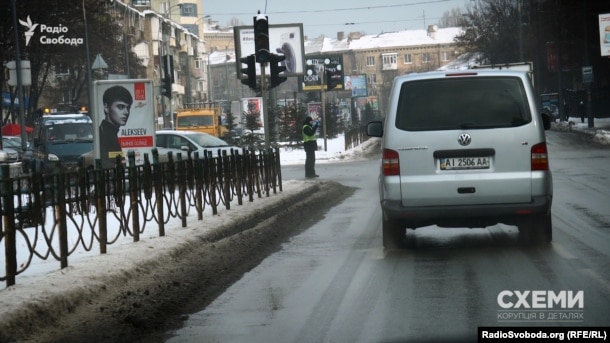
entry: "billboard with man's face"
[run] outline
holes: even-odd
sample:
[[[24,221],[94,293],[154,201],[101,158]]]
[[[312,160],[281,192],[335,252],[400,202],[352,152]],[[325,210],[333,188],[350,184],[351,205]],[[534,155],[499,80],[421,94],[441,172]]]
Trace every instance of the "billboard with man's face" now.
[[[155,118],[153,106],[154,94],[151,80],[139,79],[127,79],[125,80],[102,80],[94,82],[94,109],[92,113],[94,125],[94,153],[96,159],[101,159],[103,166],[108,167],[113,165],[119,155],[126,159],[130,150],[135,152],[136,164],[143,164],[145,153],[151,154],[151,150],[156,146],[155,135]]]
[[[599,14],[599,24],[600,40],[601,56],[610,56],[610,12],[605,14]]]

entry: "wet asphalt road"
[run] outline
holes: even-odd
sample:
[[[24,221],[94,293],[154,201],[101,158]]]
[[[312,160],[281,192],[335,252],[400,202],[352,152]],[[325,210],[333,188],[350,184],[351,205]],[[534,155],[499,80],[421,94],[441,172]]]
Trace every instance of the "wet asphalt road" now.
[[[269,257],[230,288],[203,311],[191,315],[182,329],[168,334],[168,342],[435,342],[476,341],[478,326],[580,326],[610,326],[610,205],[610,148],[593,145],[575,134],[550,131],[547,135],[555,192],[553,208],[554,240],[548,247],[528,247],[519,243],[517,227],[499,225],[483,229],[443,229],[431,227],[408,231],[409,249],[402,251],[384,251],[381,242],[381,214],[378,203],[377,188],[378,160],[318,165],[316,169],[322,178],[334,180],[358,189],[353,196],[328,211],[316,224],[284,245],[283,249]],[[557,305],[525,309],[524,304],[540,304],[553,295],[569,297],[582,308]],[[502,308],[500,303],[519,302],[515,294],[538,290],[543,299],[524,298],[520,308]],[[302,179],[303,166],[283,167],[283,179]]]

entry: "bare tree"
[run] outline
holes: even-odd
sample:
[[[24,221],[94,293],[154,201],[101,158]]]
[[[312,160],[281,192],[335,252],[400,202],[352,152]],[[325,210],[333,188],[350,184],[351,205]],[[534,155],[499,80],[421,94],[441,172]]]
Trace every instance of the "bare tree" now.
[[[463,20],[463,17],[462,10],[458,8],[454,8],[444,13],[439,21],[438,26],[442,28],[453,27],[458,27],[462,24]]]
[[[21,59],[30,61],[32,85],[24,88],[25,97],[29,100],[29,105],[26,109],[26,122],[31,121],[33,115],[39,107],[56,103],[83,104],[88,106],[86,46],[85,42],[87,37],[91,62],[99,52],[109,66],[108,73],[126,74],[129,65],[131,77],[141,77],[138,58],[132,52],[127,50],[123,41],[126,37],[119,23],[110,14],[113,3],[96,0],[68,0],[46,2],[41,6],[34,6],[24,1],[18,1],[15,15],[19,20],[17,28],[13,27],[13,20],[5,21],[0,25],[0,60],[5,61],[15,60],[16,45],[14,31],[19,30]],[[0,12],[4,18],[13,18],[11,6],[1,6]],[[31,39],[25,44],[25,33],[28,29],[28,23],[35,27]],[[44,94],[47,98],[43,104],[39,104]],[[85,31],[85,12],[87,21],[87,31]]]
[[[478,0],[474,5],[470,5],[462,17],[461,25],[464,29],[464,33],[457,36],[455,40],[458,46],[467,52],[481,52],[489,62],[494,64],[520,62],[520,46],[524,34],[521,30],[525,27],[525,16],[520,15],[525,12],[523,6],[527,6],[529,2],[509,0]]]

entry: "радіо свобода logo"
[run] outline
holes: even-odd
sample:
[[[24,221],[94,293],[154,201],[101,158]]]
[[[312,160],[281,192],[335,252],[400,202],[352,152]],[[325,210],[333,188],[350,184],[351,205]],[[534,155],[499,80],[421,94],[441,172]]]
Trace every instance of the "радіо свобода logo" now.
[[[65,26],[61,25],[57,26],[48,26],[44,24],[33,23],[29,15],[26,20],[19,19],[20,24],[28,30],[25,32],[26,40],[26,46],[28,46],[38,27],[41,34],[39,41],[41,44],[66,45],[80,45],[84,42],[83,38],[74,38],[66,37],[65,35],[70,30]]]
[[[25,32],[26,40],[26,46],[28,46],[30,41],[30,40],[34,34],[34,32],[36,28],[39,24],[35,23],[37,24],[32,23],[30,16],[28,14],[27,20],[25,21],[20,19],[19,21],[21,25],[26,27],[27,29],[28,27],[28,31]]]

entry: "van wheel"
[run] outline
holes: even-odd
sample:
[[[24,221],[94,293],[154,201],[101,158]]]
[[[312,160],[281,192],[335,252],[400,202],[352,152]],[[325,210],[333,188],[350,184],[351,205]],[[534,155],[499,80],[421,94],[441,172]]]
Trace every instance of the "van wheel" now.
[[[405,247],[405,235],[406,229],[399,224],[398,222],[383,218],[382,223],[383,245],[385,249],[400,249]]]
[[[529,221],[519,226],[520,235],[524,240],[524,241],[534,245],[544,245],[549,244],[552,240],[552,224],[551,213],[545,215],[541,215],[533,218]]]

